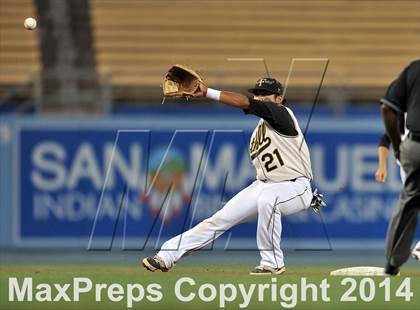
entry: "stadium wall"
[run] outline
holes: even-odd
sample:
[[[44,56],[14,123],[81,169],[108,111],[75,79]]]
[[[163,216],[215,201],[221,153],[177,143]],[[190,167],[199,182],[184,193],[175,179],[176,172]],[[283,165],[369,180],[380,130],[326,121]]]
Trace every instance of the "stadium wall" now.
[[[252,182],[255,176],[248,158],[247,144],[257,118],[244,118],[241,113],[217,116],[201,113],[197,115],[178,115],[150,113],[146,111],[140,115],[92,119],[88,118],[71,119],[38,117],[2,117],[0,130],[1,182],[0,247],[60,247],[106,249],[114,246],[129,250],[157,247],[170,236],[178,233],[212,214],[237,192]],[[387,224],[401,187],[398,169],[390,155],[388,182],[380,185],[374,181],[377,159],[377,141],[384,130],[378,115],[365,117],[347,116],[335,119],[327,116],[318,116],[311,119],[307,139],[311,152],[314,177],[313,188],[318,187],[325,195],[328,206],[319,217],[311,211],[284,219],[283,230],[284,246],[299,250],[312,249],[328,250],[334,248],[383,248]],[[255,222],[238,225],[212,246],[235,250],[255,247]],[[303,129],[309,114],[301,113],[298,117]],[[168,180],[173,180],[173,190],[168,193]],[[159,209],[166,196],[166,203],[159,214]]]

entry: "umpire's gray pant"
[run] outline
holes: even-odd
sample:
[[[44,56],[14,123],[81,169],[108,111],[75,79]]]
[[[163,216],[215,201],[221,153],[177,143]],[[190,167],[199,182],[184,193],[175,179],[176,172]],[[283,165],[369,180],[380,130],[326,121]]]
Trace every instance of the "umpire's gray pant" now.
[[[400,159],[402,167],[406,174],[406,178],[397,206],[394,211],[388,229],[386,243],[386,257],[388,264],[398,268],[407,261],[410,255],[410,248],[414,238],[416,229],[418,214],[420,207],[420,143],[412,140],[409,136],[402,143],[400,147]]]

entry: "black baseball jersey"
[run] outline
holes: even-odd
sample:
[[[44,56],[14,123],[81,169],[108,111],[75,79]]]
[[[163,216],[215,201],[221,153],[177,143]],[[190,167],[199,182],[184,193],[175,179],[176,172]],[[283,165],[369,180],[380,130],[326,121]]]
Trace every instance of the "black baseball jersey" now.
[[[416,134],[420,134],[420,64],[420,60],[416,60],[409,65],[404,69],[396,80],[391,83],[384,97],[380,100],[382,104],[385,104],[394,110],[400,113],[407,113],[406,126],[410,131]]]

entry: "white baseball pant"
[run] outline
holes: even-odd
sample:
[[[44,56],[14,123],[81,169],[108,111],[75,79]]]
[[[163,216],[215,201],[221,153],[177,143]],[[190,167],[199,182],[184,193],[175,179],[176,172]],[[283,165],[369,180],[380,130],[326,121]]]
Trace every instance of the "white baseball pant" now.
[[[235,225],[254,219],[258,216],[257,233],[257,244],[261,257],[260,264],[274,268],[280,268],[284,266],[283,253],[280,246],[282,226],[281,221],[282,216],[290,215],[307,209],[310,205],[312,194],[310,182],[307,178],[302,177],[292,181],[279,182],[275,183],[257,180],[230,199],[223,208],[191,229],[169,240],[163,244],[157,255],[163,260],[167,268],[172,268],[180,258],[190,252],[204,247]]]

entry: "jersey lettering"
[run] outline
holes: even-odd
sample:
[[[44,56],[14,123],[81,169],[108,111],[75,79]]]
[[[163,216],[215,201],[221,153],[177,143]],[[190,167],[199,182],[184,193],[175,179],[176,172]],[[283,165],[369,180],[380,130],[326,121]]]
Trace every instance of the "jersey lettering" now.
[[[261,123],[256,130],[255,136],[252,140],[250,150],[250,155],[252,160],[254,159],[265,150],[269,147],[271,143],[271,139],[268,137],[266,137],[266,128],[265,123]]]

